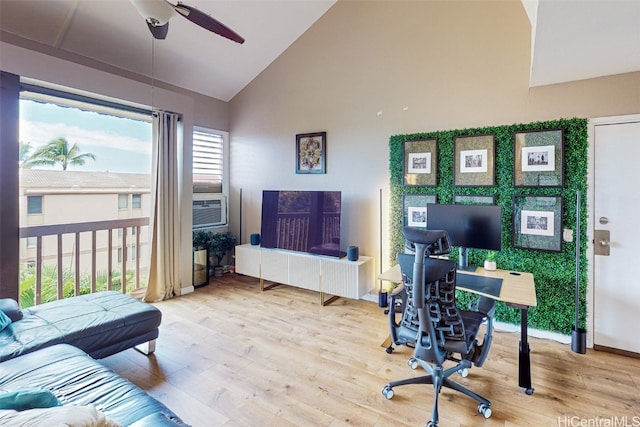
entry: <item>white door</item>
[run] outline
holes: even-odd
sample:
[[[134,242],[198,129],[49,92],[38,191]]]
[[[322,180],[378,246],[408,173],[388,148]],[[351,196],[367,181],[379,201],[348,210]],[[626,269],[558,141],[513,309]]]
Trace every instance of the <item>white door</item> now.
[[[594,344],[640,354],[640,342],[636,328],[640,321],[640,231],[639,221],[640,201],[640,121],[625,123],[596,125],[594,132],[594,205],[593,213],[594,233],[594,262],[593,266],[594,278]],[[597,255],[598,246],[609,246],[610,256]],[[606,243],[606,236],[598,237],[597,230],[609,231],[610,240]]]

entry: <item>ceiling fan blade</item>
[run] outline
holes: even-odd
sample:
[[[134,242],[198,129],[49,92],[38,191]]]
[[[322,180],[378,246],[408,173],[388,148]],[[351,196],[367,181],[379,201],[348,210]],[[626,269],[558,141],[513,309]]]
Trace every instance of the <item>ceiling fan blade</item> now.
[[[187,19],[201,27],[240,44],[244,43],[245,39],[223,24],[205,13],[195,8],[182,3],[179,3],[174,6],[175,11]]]
[[[167,22],[163,25],[154,25],[148,21],[147,22],[148,27],[152,34],[155,39],[164,40],[166,37],[168,32],[169,26],[169,22]]]

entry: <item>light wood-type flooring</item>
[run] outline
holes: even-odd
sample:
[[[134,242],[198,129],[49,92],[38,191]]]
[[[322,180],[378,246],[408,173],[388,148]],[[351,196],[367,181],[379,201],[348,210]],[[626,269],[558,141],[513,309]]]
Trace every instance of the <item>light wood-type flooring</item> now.
[[[261,291],[257,279],[227,273],[223,278],[212,278],[211,283],[190,294],[155,304],[162,310],[163,318],[155,354],[149,357],[130,349],[102,361],[161,401],[194,427],[237,426],[424,426],[431,414],[433,394],[432,385],[397,386],[393,400],[386,400],[380,392],[387,381],[424,374],[422,370],[412,371],[406,363],[411,354],[410,348],[399,347],[390,355],[380,346],[388,335],[387,318],[376,303],[342,298],[327,306],[321,306],[319,293],[286,286]],[[475,400],[445,388],[440,397],[440,426],[554,426],[558,427],[591,426],[640,426],[640,360],[589,349],[585,355],[573,353],[568,345],[545,339],[530,338],[532,380],[535,393],[531,396],[524,394],[517,384],[519,333],[496,331],[490,355],[482,368],[471,368],[468,378],[451,377],[492,401],[493,416],[486,420],[477,412]]]

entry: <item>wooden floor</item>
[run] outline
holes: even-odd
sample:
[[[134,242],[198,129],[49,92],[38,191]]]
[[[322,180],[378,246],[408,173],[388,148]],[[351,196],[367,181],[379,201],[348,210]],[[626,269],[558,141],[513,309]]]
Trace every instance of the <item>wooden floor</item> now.
[[[377,304],[361,300],[340,299],[328,306],[321,306],[319,293],[283,286],[261,292],[257,279],[228,274],[191,294],[156,304],[164,314],[156,353],[148,358],[132,349],[102,360],[109,366],[167,405],[187,422],[196,427],[233,426],[423,426],[430,417],[433,394],[431,386],[407,386],[395,388],[395,398],[387,401],[381,394],[382,387],[389,381],[423,374],[409,368],[406,363],[411,354],[409,349],[400,347],[388,355],[381,346],[388,334],[387,318]],[[640,426],[640,360],[588,349],[586,355],[574,354],[567,345],[548,340],[530,339],[534,395],[525,395],[517,385],[519,334],[497,331],[488,360],[482,368],[471,368],[468,378],[452,377],[492,401],[493,416],[485,421],[476,411],[476,404],[472,399],[447,389],[443,390],[440,401],[440,426]]]

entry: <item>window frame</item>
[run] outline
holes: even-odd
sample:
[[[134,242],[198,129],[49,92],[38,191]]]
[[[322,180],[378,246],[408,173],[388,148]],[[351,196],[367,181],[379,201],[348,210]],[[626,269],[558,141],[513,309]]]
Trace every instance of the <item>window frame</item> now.
[[[27,195],[27,215],[39,215],[43,214],[44,195]],[[30,201],[38,199],[39,199],[39,211],[37,212],[32,212],[32,205]]]
[[[138,193],[133,193],[131,196],[131,208],[134,209],[142,209],[142,194]]]
[[[128,210],[129,208],[129,194],[127,193],[118,193],[118,210],[121,211]],[[124,205],[120,202],[125,201]]]

